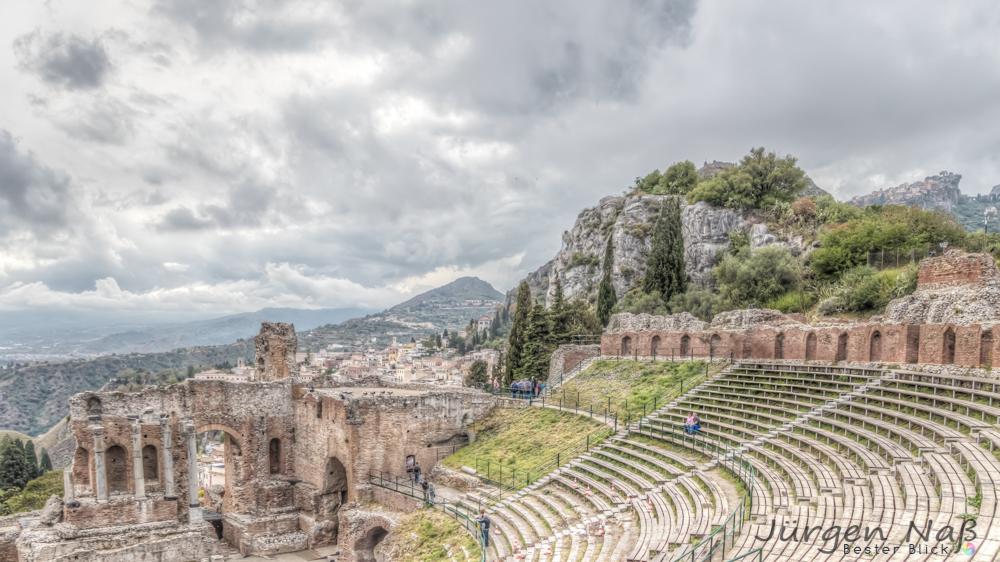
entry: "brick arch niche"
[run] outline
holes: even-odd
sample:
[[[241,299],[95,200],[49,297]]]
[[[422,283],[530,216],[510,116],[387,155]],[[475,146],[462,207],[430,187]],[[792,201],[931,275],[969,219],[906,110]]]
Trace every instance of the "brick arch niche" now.
[[[817,335],[813,332],[809,332],[806,338],[805,359],[808,360],[815,360],[817,353]]]
[[[879,330],[874,330],[871,335],[870,340],[870,361],[874,362],[878,362],[882,361],[882,336]]]

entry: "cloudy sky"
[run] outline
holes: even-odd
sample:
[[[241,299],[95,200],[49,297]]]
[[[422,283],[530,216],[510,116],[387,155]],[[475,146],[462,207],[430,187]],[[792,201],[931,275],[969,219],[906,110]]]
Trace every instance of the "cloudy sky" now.
[[[235,312],[270,306],[387,306],[463,275],[478,275],[503,290],[553,256],[578,212],[603,196],[622,193],[635,177],[680,160],[736,160],[755,145],[793,154],[820,186],[842,198],[949,170],[963,175],[962,191],[978,194],[1000,183],[1000,9],[995,2],[724,2],[612,0],[450,1],[105,0],[26,2],[3,0],[0,41],[0,309]]]

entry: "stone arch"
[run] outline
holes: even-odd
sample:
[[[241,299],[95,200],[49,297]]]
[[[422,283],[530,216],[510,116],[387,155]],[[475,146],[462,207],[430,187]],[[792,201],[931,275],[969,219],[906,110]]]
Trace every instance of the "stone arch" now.
[[[870,340],[870,352],[869,361],[874,362],[882,362],[882,338],[881,333],[876,329],[872,334]]]
[[[651,356],[655,356],[658,354],[662,339],[659,335],[654,335],[651,341]]]
[[[987,329],[982,331],[980,339],[980,359],[979,363],[981,367],[992,367],[992,358],[993,336],[992,329]]]
[[[105,463],[108,493],[111,494],[118,492],[127,493],[129,489],[128,475],[131,468],[128,461],[128,456],[126,448],[121,445],[116,444],[107,448],[105,452]]]
[[[919,361],[920,331],[918,326],[908,326],[906,342],[906,361],[909,363],[916,363]]]
[[[143,447],[141,451],[142,456],[143,476],[146,481],[158,481],[159,477],[159,456],[156,446],[150,444]]]
[[[806,339],[805,358],[807,360],[815,360],[817,353],[817,342],[818,338],[815,332],[809,332]]]
[[[774,349],[774,359],[784,359],[784,343],[785,337],[783,333],[779,332],[775,338]]]
[[[680,341],[680,355],[684,356],[688,355],[691,351],[691,347],[690,343],[691,339],[689,335],[685,334],[682,337]]]
[[[329,520],[335,518],[340,507],[347,502],[349,485],[347,472],[344,466],[338,458],[332,456],[327,459],[318,511],[317,516],[320,520]]]
[[[948,327],[944,332],[942,340],[942,364],[954,364],[955,356],[955,350],[956,338],[954,329],[952,327]]]
[[[102,415],[102,403],[100,399],[95,396],[91,396],[87,401],[86,407],[88,415]]]
[[[837,348],[836,361],[843,361],[847,359],[848,352],[849,336],[848,332],[844,332],[839,335]]]
[[[392,529],[392,523],[385,517],[368,517],[359,526],[349,530],[341,530],[354,558],[358,562],[376,562],[375,548],[382,542]]]
[[[719,353],[722,348],[722,339],[720,335],[716,333],[711,336],[710,341],[710,354],[713,356]]]
[[[620,350],[621,355],[630,355],[632,352],[632,340],[630,336],[624,336],[621,340],[621,352]]]
[[[74,486],[85,486],[90,487],[93,481],[92,476],[93,467],[91,457],[91,451],[89,447],[82,446],[82,444],[78,444],[76,451],[74,452],[73,467]]]
[[[269,474],[274,475],[281,474],[282,471],[281,452],[282,447],[280,438],[275,437],[270,440],[268,446],[268,466]]]
[[[215,423],[196,423],[195,434],[200,434],[209,431],[220,431],[226,434],[230,438],[230,442],[235,441],[236,446],[235,451],[236,456],[242,456],[242,451],[245,441],[243,434],[226,425]]]

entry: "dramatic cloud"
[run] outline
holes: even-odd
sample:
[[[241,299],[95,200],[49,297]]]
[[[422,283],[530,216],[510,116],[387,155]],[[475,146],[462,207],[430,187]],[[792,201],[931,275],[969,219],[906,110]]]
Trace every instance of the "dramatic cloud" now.
[[[993,3],[871,2],[556,0],[531,2],[251,0],[109,0],[103,3],[26,4],[6,11],[0,29],[10,49],[0,53],[0,108],[0,307],[227,312],[270,306],[386,306],[462,275],[478,275],[504,290],[552,257],[580,209],[627,188],[635,177],[680,160],[737,160],[755,145],[793,154],[821,187],[842,198],[947,170],[962,174],[965,193],[985,192],[1000,182],[1000,37],[1000,9]]]
[[[38,74],[47,83],[73,90],[99,88],[104,84],[111,70],[111,63],[107,52],[98,39],[85,39],[76,35],[58,33],[44,37],[38,30],[15,39],[13,46],[22,68]]]

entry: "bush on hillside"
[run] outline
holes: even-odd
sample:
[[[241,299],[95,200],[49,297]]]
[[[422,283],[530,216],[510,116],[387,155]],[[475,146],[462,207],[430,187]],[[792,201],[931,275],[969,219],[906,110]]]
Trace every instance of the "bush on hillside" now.
[[[787,247],[769,246],[754,251],[744,250],[735,255],[724,255],[717,266],[712,269],[712,274],[717,283],[723,305],[732,309],[743,308],[754,302],[759,306],[798,287],[800,273],[799,266]]]

